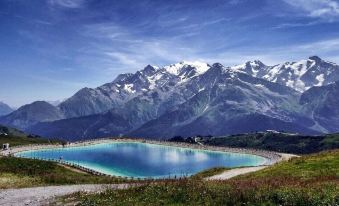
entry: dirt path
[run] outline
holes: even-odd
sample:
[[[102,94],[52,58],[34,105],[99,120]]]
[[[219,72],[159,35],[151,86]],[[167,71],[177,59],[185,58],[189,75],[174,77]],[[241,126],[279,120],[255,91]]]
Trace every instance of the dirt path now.
[[[62,164],[59,163],[57,164],[67,169],[78,173],[85,174],[91,174],[87,172],[83,170],[82,170],[72,167]]]
[[[264,165],[264,166],[246,167],[241,168],[237,168],[225,171],[223,173],[219,174],[209,177],[205,178],[205,180],[226,180],[232,178],[236,176],[253,172],[269,167],[271,165]],[[282,153],[279,153],[280,157],[280,160],[276,162],[284,161],[287,161],[295,157],[299,157],[298,155]]]
[[[205,178],[207,180],[226,180],[236,176],[248,173],[257,171],[265,168],[269,166],[259,166],[257,167],[249,167],[239,168],[228,170],[220,174]]]
[[[55,186],[39,187],[16,189],[10,189],[0,190],[0,206],[32,206],[47,205],[54,197],[58,196],[62,196],[70,194],[81,191],[92,192],[99,192],[109,188],[114,189],[123,189],[128,187],[128,184],[110,184],[112,185],[106,184],[101,185],[99,184],[85,184],[81,185]]]

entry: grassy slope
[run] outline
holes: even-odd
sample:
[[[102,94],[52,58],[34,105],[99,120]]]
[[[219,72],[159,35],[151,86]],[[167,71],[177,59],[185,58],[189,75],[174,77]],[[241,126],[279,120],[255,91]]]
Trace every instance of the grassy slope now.
[[[227,170],[229,170],[229,168],[221,167],[215,167],[217,168],[213,168],[202,171],[192,176],[193,179],[201,179],[212,176],[219,174]]]
[[[7,136],[3,135],[0,135],[0,146],[5,143],[9,143],[11,147],[16,146],[18,146],[32,144],[41,144],[60,143],[57,141],[50,141],[50,140],[35,136],[25,134],[25,133],[19,130],[12,128],[0,125],[0,133],[5,133],[9,134]]]
[[[307,156],[280,163],[264,170],[249,174],[237,177],[227,181],[220,181],[208,182],[198,178],[194,178],[178,181],[170,181],[163,183],[155,183],[125,190],[115,191],[109,190],[101,194],[97,194],[87,195],[83,193],[78,193],[63,200],[66,202],[75,202],[80,201],[78,205],[311,205],[339,205],[339,150],[336,150]]]
[[[261,149],[270,150],[289,153],[301,154],[305,154],[323,151],[323,150],[334,149],[339,148],[339,134],[335,134],[320,136],[313,136],[291,135],[286,134],[282,133],[274,134],[276,133],[256,133],[252,134],[233,135],[224,137],[213,138],[204,142],[205,144],[210,145],[220,146],[239,147],[244,147]]]
[[[11,147],[18,146],[33,144],[55,144],[59,142],[55,141],[50,141],[46,139],[33,137],[21,137],[9,135],[7,136],[0,136],[0,144],[2,147],[2,144],[7,143],[9,143]]]
[[[0,189],[9,188],[29,187],[47,185],[77,184],[88,183],[117,183],[125,181],[121,179],[101,176],[97,176],[89,174],[73,171],[69,169],[59,165],[57,163],[38,160],[26,159],[19,158],[13,157],[0,157]]]

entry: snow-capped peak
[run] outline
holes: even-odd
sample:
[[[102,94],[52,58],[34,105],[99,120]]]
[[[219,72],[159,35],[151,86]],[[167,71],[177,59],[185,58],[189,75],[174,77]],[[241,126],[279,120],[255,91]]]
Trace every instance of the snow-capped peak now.
[[[179,75],[183,68],[190,66],[195,68],[197,73],[200,74],[204,73],[205,72],[210,68],[208,64],[206,63],[201,62],[197,61],[189,62],[191,61],[183,61],[178,63],[169,65],[170,66],[165,66],[164,69],[168,72],[175,75]]]
[[[249,66],[253,68],[256,68],[261,67],[266,65],[259,60],[255,60],[253,61],[249,61],[243,64],[241,64],[231,67],[232,69],[236,70],[240,70],[240,71],[245,69],[245,68]]]
[[[258,60],[253,60],[255,61],[249,61],[243,64],[238,65],[231,67],[231,71],[232,70],[240,72],[244,72],[247,73],[256,77],[260,74],[258,73],[262,73],[265,71],[263,71],[267,66],[265,64]]]
[[[323,60],[317,56],[312,56],[307,59],[302,60],[295,62],[287,62],[280,64],[272,66],[267,66],[258,60],[246,62],[246,63],[238,65],[231,67],[232,70],[240,72],[246,73],[255,77],[262,78],[272,82],[278,83],[292,88],[302,93],[313,86],[322,86],[337,80],[339,77],[339,66],[333,63],[329,62]]]

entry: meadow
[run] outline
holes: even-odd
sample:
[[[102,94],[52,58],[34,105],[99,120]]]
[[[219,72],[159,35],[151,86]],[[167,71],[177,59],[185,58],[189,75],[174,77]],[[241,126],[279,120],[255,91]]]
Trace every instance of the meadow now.
[[[214,137],[208,138],[202,142],[203,144],[215,146],[233,147],[248,148],[260,149],[280,152],[298,154],[308,154],[322,151],[327,150],[339,148],[339,134],[330,134],[315,136],[310,136],[304,135],[283,133],[261,132],[256,132],[258,133],[241,134],[219,137]]]

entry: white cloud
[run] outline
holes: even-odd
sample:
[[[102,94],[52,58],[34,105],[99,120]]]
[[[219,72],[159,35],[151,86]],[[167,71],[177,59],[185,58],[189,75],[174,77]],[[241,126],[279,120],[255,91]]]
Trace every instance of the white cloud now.
[[[227,2],[231,5],[237,5],[242,3],[246,0],[229,0],[229,2]]]
[[[180,42],[180,37],[179,35],[171,37],[150,37],[138,34],[138,31],[132,30],[113,23],[108,23],[104,24],[100,24],[86,25],[84,31],[79,31],[87,37],[92,38],[89,48],[83,49],[81,52],[91,56],[96,56],[108,64],[110,69],[115,67],[120,69],[125,68],[129,71],[134,71],[143,67],[149,64],[161,65],[164,64],[178,62],[182,60],[193,60],[197,59],[196,50],[187,46],[187,45]],[[195,35],[190,33],[185,35],[186,38],[189,35]]]
[[[99,24],[87,25],[84,30],[80,33],[94,39],[89,47],[82,51],[86,56],[97,57],[110,73],[114,72],[119,73],[118,71],[133,72],[142,68],[148,64],[163,66],[167,64],[174,63],[184,60],[190,61],[194,61],[198,60],[210,63],[220,62],[226,66],[230,66],[242,63],[249,60],[258,59],[270,65],[276,64],[285,61],[304,59],[311,55],[328,56],[336,52],[339,47],[339,39],[325,40],[307,43],[303,43],[272,47],[256,47],[250,46],[234,47],[230,50],[216,53],[210,50],[204,45],[191,45],[189,41],[181,40],[180,36],[174,37],[154,37],[141,34],[134,30],[112,23]],[[305,26],[301,24],[287,24],[280,27],[292,27]],[[89,61],[93,62],[93,59],[87,61],[84,59],[86,65]],[[317,24],[316,20],[308,24]]]
[[[136,58],[132,58],[131,59],[132,55],[129,55],[125,53],[117,52],[106,52],[106,55],[113,58],[117,60],[122,64],[131,66],[135,67],[133,66],[137,66],[139,65],[137,61],[136,62]]]
[[[300,9],[308,15],[308,16],[313,17],[327,18],[329,20],[337,20],[339,16],[339,5],[337,1],[333,0],[282,0],[285,2],[294,7],[298,9]]]
[[[334,38],[336,39],[331,39],[314,42],[306,44],[300,45],[297,48],[301,50],[303,50],[315,52],[323,52],[338,51],[339,49],[339,38]]]
[[[262,48],[258,47],[254,48],[245,48],[229,51],[219,53],[212,56],[208,55],[204,55],[202,61],[210,63],[216,62],[220,62],[226,66],[231,66],[243,63],[250,60],[260,60],[268,65],[273,65],[287,61],[296,61],[307,58],[310,56],[317,55],[327,60],[339,63],[339,57],[336,55],[339,51],[339,38],[335,38],[333,39],[323,40],[307,43],[302,43],[298,44],[266,48],[268,47]]]
[[[300,23],[283,23],[275,26],[271,29],[280,29],[289,28],[300,27],[304,27],[316,25],[322,23],[321,21],[310,21],[312,22]]]
[[[57,6],[73,9],[80,8],[84,6],[85,2],[85,0],[49,0],[48,3],[53,6]]]

